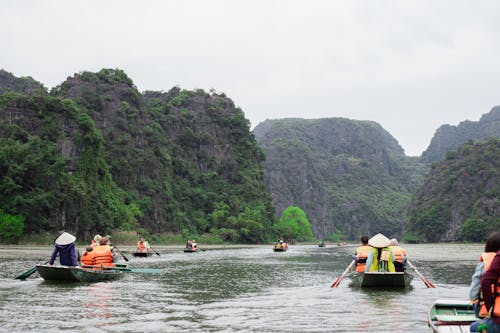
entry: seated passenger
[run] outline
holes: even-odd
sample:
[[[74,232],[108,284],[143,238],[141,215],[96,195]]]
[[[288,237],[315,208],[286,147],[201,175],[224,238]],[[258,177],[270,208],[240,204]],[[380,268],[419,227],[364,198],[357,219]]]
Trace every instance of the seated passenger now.
[[[371,246],[368,245],[368,236],[365,235],[361,237],[361,241],[362,245],[357,248],[355,252],[354,260],[356,261],[356,267],[355,271],[358,272],[365,272],[366,262],[369,254],[371,250]]]
[[[116,267],[113,263],[113,255],[109,244],[109,240],[105,237],[103,237],[100,241],[100,245],[96,247],[93,249],[95,261],[94,265],[96,266],[109,267]]]
[[[91,266],[95,265],[95,253],[92,246],[87,246],[86,250],[83,254],[81,258],[81,266]]]
[[[394,257],[395,261],[394,262],[396,272],[404,272],[407,258],[407,253],[405,249],[399,246],[399,244],[396,238],[394,238],[390,240],[390,249],[392,250]]]

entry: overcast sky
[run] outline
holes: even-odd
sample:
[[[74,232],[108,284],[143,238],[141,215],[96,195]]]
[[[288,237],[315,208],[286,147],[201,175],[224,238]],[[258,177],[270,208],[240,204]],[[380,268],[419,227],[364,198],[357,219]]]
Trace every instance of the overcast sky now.
[[[103,68],[119,68],[124,70],[140,90],[167,90],[176,85],[184,89],[214,89],[227,95],[242,109],[253,127],[263,120],[291,117],[312,118],[341,117],[378,122],[397,139],[408,155],[420,155],[427,147],[436,129],[443,124],[455,125],[464,120],[477,120],[500,102],[500,1],[421,0],[325,1],[221,0],[129,1],[125,0],[43,1],[3,0],[0,4],[0,67],[18,76],[31,76],[51,89],[75,73],[86,70],[95,72]]]

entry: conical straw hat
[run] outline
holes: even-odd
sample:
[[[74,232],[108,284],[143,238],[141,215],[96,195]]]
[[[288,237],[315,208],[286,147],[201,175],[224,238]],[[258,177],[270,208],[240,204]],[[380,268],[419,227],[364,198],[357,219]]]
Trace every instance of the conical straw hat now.
[[[386,247],[390,245],[390,241],[387,237],[380,233],[378,233],[378,234],[369,239],[368,244],[373,247],[380,248]]]
[[[66,232],[64,232],[55,240],[55,244],[60,245],[67,245],[73,243],[76,239],[76,237]]]

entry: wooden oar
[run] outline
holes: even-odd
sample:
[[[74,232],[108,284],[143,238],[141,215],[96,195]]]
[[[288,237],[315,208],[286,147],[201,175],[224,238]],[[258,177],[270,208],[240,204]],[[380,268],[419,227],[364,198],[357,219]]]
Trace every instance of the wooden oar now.
[[[148,273],[155,274],[162,273],[164,269],[146,268],[132,268],[116,267],[94,266],[89,265],[85,265],[81,267],[84,268],[96,268],[104,270],[108,270],[121,271],[127,273]]]
[[[153,252],[159,256],[160,256],[160,255],[157,251],[150,247],[150,248]]]
[[[129,260],[115,245],[114,247],[118,252],[124,259],[124,260],[128,262]]]
[[[340,276],[332,283],[331,288],[338,287],[341,281],[342,281],[344,277],[351,268],[355,263],[355,260],[353,260],[342,274],[341,276]]]
[[[27,278],[33,274],[37,271],[37,267],[35,266],[15,277],[15,279],[19,279],[23,280]],[[44,265],[48,264],[50,260],[46,262],[45,261]]]
[[[424,283],[428,288],[435,288],[435,286],[419,272],[413,264],[408,260],[407,261],[407,262],[412,269],[416,272],[419,277]]]

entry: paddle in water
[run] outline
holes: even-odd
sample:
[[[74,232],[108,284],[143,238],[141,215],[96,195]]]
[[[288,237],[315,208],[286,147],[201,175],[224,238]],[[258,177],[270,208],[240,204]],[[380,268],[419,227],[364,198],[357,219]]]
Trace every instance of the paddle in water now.
[[[129,260],[115,245],[114,247],[118,252],[124,259],[124,260],[128,262]]]
[[[408,260],[407,261],[408,265],[416,272],[419,277],[424,283],[428,288],[435,288],[435,286],[419,272],[413,264]]]
[[[37,269],[36,264],[35,266],[26,271],[15,277],[15,279],[19,279],[23,280],[27,278],[33,274],[37,271]],[[44,263],[44,265],[48,264],[50,260]]]
[[[332,283],[331,288],[333,288],[338,287],[340,283],[343,279],[344,277],[351,268],[355,263],[355,260],[353,260],[342,274],[341,276],[340,276]]]
[[[155,250],[151,247],[150,248],[153,252],[159,256],[161,255]]]

